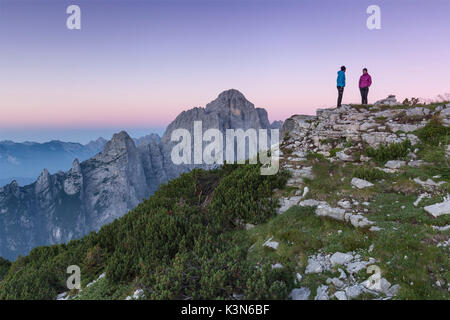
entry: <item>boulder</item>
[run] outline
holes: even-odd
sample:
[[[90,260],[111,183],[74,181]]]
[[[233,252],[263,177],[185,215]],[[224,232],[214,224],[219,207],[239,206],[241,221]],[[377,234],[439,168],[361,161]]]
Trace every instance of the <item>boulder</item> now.
[[[400,103],[396,100],[396,96],[394,95],[390,95],[386,98],[381,100],[376,101],[374,105],[375,106],[390,106],[399,105]]]
[[[299,206],[306,207],[312,206],[311,207],[315,206],[324,205],[328,205],[325,201],[321,201],[312,199],[308,199],[301,201],[299,204]]]
[[[293,289],[289,295],[289,298],[293,300],[308,300],[309,297],[311,293],[310,289],[309,289],[305,287],[300,287],[302,288],[297,288]]]
[[[351,184],[359,189],[362,189],[368,187],[374,186],[374,184],[368,181],[358,178],[354,177],[351,181]]]
[[[317,293],[314,299],[317,300],[329,300],[328,291],[328,286],[324,285],[320,285],[317,289]]]
[[[408,162],[408,166],[412,167],[416,167],[416,168],[426,164],[423,160],[413,160]]]
[[[275,250],[277,250],[279,245],[280,244],[276,241],[272,241],[272,238],[274,237],[272,237],[264,243],[263,246],[271,248]]]
[[[313,179],[314,177],[312,170],[312,167],[304,167],[300,169],[294,169],[290,170],[290,171],[292,175],[290,179],[288,180],[287,185],[292,186],[296,186],[303,183],[305,178],[309,179]]]
[[[363,293],[363,288],[361,285],[357,284],[355,285],[353,285],[346,288],[345,291],[346,297],[349,299],[353,299],[357,297]]]
[[[407,114],[405,115],[411,117],[416,116],[426,116],[430,114],[430,110],[426,108],[420,107],[414,107],[416,108],[407,109],[405,113]]]
[[[347,300],[347,297],[345,291],[338,291],[336,292],[335,292],[334,296],[339,300]]]
[[[445,184],[446,183],[442,181],[440,182],[436,182],[431,179],[430,178],[425,181],[422,181],[422,180],[418,178],[414,178],[413,180],[418,184],[425,187],[437,187],[443,184]]]
[[[336,252],[331,256],[330,261],[333,266],[338,265],[342,265],[346,264],[352,260],[353,258],[354,257],[350,254],[343,253],[339,252]]]
[[[277,209],[277,213],[279,214],[283,213],[289,209],[293,206],[297,205],[298,203],[302,198],[301,196],[292,196],[294,197],[286,198],[280,198],[280,208]]]
[[[319,205],[316,210],[316,215],[319,216],[324,216],[343,221],[345,220],[345,210],[340,208],[335,208],[331,207],[328,205]]]
[[[340,151],[336,153],[337,158],[342,161],[352,162],[353,160],[353,156],[351,155],[347,155],[344,151]]]
[[[323,270],[322,266],[320,263],[320,262],[313,260],[314,261],[310,261],[307,266],[305,272],[305,274],[314,273],[321,273]]]
[[[424,207],[424,210],[433,216],[436,217],[447,214],[450,214],[450,200],[446,200],[446,201],[439,203],[434,204],[429,206]]]
[[[325,255],[320,253],[319,254],[311,256],[308,259],[308,264],[305,271],[306,274],[313,273],[322,273],[322,272],[330,270],[331,266],[329,259],[329,255]]]
[[[350,201],[346,200],[340,200],[338,203],[339,206],[345,209],[349,209],[351,208],[351,204]]]
[[[399,169],[401,167],[406,165],[406,161],[392,160],[386,162],[385,167],[392,169]]]

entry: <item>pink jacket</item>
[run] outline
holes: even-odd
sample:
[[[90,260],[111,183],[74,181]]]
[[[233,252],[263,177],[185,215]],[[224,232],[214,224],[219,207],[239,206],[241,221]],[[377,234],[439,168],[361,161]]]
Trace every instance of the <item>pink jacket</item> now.
[[[371,77],[368,73],[361,75],[359,82],[359,87],[362,88],[370,87],[372,83],[372,81]]]

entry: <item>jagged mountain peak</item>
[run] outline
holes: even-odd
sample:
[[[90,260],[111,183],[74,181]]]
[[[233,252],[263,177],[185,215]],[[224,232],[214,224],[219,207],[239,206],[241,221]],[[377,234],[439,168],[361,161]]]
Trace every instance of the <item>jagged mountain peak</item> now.
[[[50,175],[49,171],[45,168],[44,168],[40,176],[38,177],[44,179],[45,179],[49,177]]]
[[[118,133],[114,134],[111,140],[114,141],[119,141],[124,140],[124,141],[128,139],[131,140],[132,140],[131,138],[126,131],[123,130]]]
[[[90,147],[96,147],[105,145],[107,142],[107,140],[102,137],[100,137],[95,140],[93,140],[86,144],[85,146]]]
[[[8,186],[12,189],[18,189],[19,187],[18,182],[15,180],[13,180]]]
[[[99,143],[105,143],[108,141],[102,137],[97,138],[94,142]]]
[[[275,120],[277,121],[273,121],[270,125],[271,129],[279,129],[281,130],[283,125],[283,121],[279,120]]]
[[[7,193],[11,193],[15,194],[18,192],[20,188],[18,182],[15,180],[14,180],[8,184],[4,186],[0,187],[0,194],[3,192]]]
[[[241,116],[242,111],[249,111],[255,108],[253,104],[247,100],[245,96],[239,91],[235,89],[229,89],[219,94],[219,96],[213,101],[206,105],[206,112],[231,112],[232,115],[237,116]]]
[[[36,193],[38,193],[42,192],[50,187],[51,181],[51,176],[48,170],[44,168],[41,174],[38,178],[36,182],[35,189]]]
[[[139,147],[140,146],[147,145],[151,143],[159,143],[161,139],[161,138],[158,134],[154,133],[151,133],[151,134],[138,138],[133,139],[135,143],[135,145]]]
[[[236,89],[228,89],[230,90],[226,90],[219,94],[218,98],[221,99],[231,99],[235,98],[240,99],[246,99],[243,93]]]
[[[263,128],[267,129],[271,128],[266,109],[260,108],[255,108],[254,104],[247,100],[241,92],[235,89],[230,89],[220,93],[216,99],[207,104],[205,108],[199,107],[194,108],[184,111],[177,116],[175,120],[170,123],[165,132],[161,140],[163,144],[170,144],[170,138],[173,131],[178,128],[184,128],[192,132],[195,121],[201,121],[203,130],[214,128],[225,132],[226,129],[244,129],[246,130],[250,128],[259,129]]]
[[[74,172],[81,172],[81,168],[78,158],[75,158],[72,165],[71,171]]]
[[[121,131],[121,132],[114,134],[111,140],[107,142],[103,150],[98,156],[111,155],[116,155],[128,152],[137,149],[133,140],[126,131]]]

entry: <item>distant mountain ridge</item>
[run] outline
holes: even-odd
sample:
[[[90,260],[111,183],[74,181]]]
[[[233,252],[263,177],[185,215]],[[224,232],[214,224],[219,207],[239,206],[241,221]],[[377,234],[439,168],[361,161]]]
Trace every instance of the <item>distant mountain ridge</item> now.
[[[99,137],[96,141],[92,141],[85,145],[79,143],[65,142],[55,140],[43,143],[31,142],[27,142],[19,143],[11,141],[0,141],[0,187],[15,180],[21,185],[25,185],[37,179],[43,168],[46,168],[52,172],[69,169],[74,159],[77,158],[83,161],[93,156],[102,150],[107,140]]]
[[[34,182],[41,172],[43,168],[47,168],[51,172],[65,171],[69,169],[74,159],[81,161],[86,160],[100,152],[108,141],[102,137],[85,144],[55,140],[42,143],[26,141],[21,143],[8,140],[0,141],[0,186],[3,186],[16,180],[19,185],[23,186]],[[153,133],[139,138],[132,138],[136,145],[149,144],[151,140],[160,141],[160,138],[158,134]]]
[[[45,169],[34,183],[21,188],[15,181],[0,189],[0,256],[13,260],[19,255],[27,254],[33,247],[64,242],[80,237],[89,232],[95,230],[121,216],[135,207],[143,199],[152,195],[159,185],[166,182],[195,167],[207,168],[207,165],[174,165],[171,159],[171,151],[174,143],[169,140],[174,129],[183,128],[192,131],[194,121],[202,121],[204,131],[210,128],[217,128],[221,130],[243,128],[267,129],[280,126],[280,123],[270,124],[266,110],[254,107],[239,91],[232,89],[222,93],[204,108],[195,108],[181,113],[167,128],[161,140],[156,134],[134,140],[124,131],[114,135],[112,139],[105,144],[103,150],[93,157],[81,162],[76,159],[69,171],[56,173],[52,175]]]

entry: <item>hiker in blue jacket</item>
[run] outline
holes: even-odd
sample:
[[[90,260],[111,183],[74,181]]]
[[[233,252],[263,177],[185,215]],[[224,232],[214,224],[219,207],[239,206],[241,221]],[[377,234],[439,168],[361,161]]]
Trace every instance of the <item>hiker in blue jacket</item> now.
[[[346,68],[345,66],[342,66],[340,71],[338,71],[337,83],[338,95],[337,107],[340,107],[341,105],[344,90],[346,78],[345,76]]]

